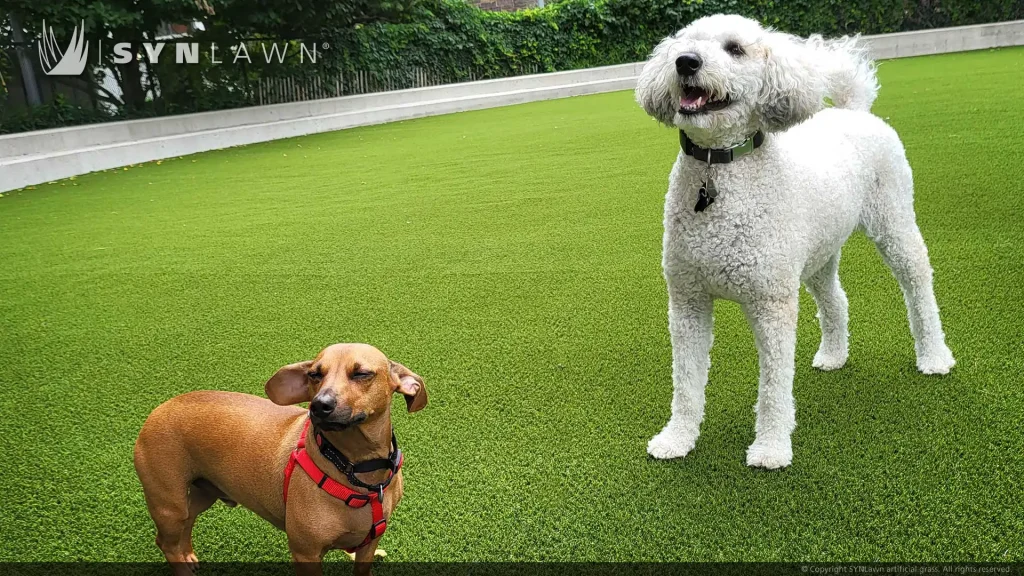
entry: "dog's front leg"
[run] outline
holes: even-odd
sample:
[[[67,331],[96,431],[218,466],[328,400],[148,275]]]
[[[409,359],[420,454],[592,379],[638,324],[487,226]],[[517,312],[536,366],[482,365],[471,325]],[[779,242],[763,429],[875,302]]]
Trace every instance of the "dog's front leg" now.
[[[705,390],[710,362],[710,350],[712,345],[713,303],[710,296],[700,291],[673,290],[671,278],[669,284],[669,326],[672,346],[674,387],[670,419],[662,431],[650,440],[647,449],[651,456],[662,459],[683,457],[694,448],[704,414]]]
[[[796,332],[798,309],[798,292],[794,291],[790,297],[760,301],[743,307],[753,330],[758,351],[760,371],[758,396],[756,408],[756,433],[754,442],[747,450],[747,465],[775,469],[790,465],[792,461],[791,435],[796,425],[793,392]]]
[[[325,551],[323,547],[301,538],[296,538],[289,534],[288,544],[297,576],[322,576],[322,562]]]
[[[355,551],[353,560],[355,561],[353,572],[355,576],[371,576],[373,562],[375,558],[377,546],[380,540],[380,537],[370,542],[365,546]]]

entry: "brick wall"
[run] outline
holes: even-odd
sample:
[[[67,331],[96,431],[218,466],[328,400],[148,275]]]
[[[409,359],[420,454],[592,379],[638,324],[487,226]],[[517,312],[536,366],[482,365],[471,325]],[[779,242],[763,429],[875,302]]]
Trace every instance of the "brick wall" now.
[[[496,11],[513,11],[525,8],[532,8],[538,6],[538,0],[469,0],[469,2],[476,5],[482,9]]]

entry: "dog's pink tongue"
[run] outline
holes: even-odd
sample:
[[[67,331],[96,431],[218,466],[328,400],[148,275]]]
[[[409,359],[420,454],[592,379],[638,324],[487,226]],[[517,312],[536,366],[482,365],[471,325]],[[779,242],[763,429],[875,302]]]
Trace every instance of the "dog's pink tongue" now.
[[[696,89],[691,91],[687,94],[684,94],[680,99],[680,106],[688,108],[700,108],[707,102],[707,93],[702,90]]]

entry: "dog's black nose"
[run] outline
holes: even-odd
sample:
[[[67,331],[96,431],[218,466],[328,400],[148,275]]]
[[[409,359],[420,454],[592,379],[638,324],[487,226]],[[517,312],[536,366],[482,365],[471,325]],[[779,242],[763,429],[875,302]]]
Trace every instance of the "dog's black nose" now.
[[[310,410],[313,416],[320,418],[326,417],[332,413],[336,407],[337,403],[337,398],[332,394],[329,395],[321,394],[315,397],[310,403]]]
[[[703,63],[701,58],[696,53],[684,53],[677,58],[675,62],[677,72],[681,76],[691,76],[698,72]]]

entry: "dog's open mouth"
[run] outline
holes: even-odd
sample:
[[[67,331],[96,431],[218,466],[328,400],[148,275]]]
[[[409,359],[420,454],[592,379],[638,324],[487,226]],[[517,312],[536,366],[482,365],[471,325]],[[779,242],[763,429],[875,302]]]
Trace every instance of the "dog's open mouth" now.
[[[692,86],[683,86],[683,95],[680,99],[679,106],[679,113],[686,115],[698,114],[722,109],[729,105],[730,101],[729,95],[719,96],[700,87]]]

